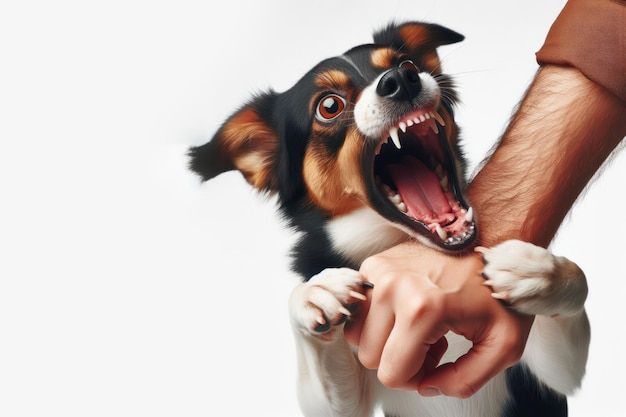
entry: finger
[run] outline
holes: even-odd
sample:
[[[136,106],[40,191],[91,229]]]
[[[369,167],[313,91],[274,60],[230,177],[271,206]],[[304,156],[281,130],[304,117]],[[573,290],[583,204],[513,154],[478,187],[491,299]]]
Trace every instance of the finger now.
[[[485,385],[490,379],[514,364],[521,358],[528,336],[534,320],[533,316],[519,316],[513,315],[504,308],[496,310],[503,314],[496,314],[494,321],[494,326],[488,326],[474,334],[466,331],[466,337],[474,343],[472,348],[455,362],[441,366],[426,374],[419,387],[419,392],[426,396],[438,393],[459,398],[466,398],[472,395]],[[477,331],[475,324],[471,330]]]
[[[425,357],[422,369],[411,379],[407,385],[413,389],[417,389],[425,374],[427,374],[436,368],[439,364],[448,347],[448,343],[446,337],[441,337],[435,344],[431,345]]]
[[[381,356],[386,342],[394,326],[395,319],[392,311],[385,308],[370,308],[362,323],[358,345],[358,357],[363,366],[369,369],[375,369],[379,367]]]
[[[431,396],[441,394],[448,396],[460,398],[468,398],[474,394],[492,378],[515,362],[507,351],[500,346],[492,345],[475,345],[464,355],[459,358],[456,362],[445,364],[437,368],[426,371],[425,375],[419,385],[418,391],[425,396]]]
[[[432,369],[436,367],[447,347],[447,343],[444,337],[448,329],[439,326],[438,314],[421,315],[419,321],[415,322],[411,321],[407,322],[398,320],[385,345],[382,353],[378,371],[378,379],[385,385],[392,388],[416,390],[418,382],[422,379],[425,369]]]
[[[383,350],[377,372],[377,377],[382,384],[390,388],[396,389],[415,390],[424,374],[422,367],[431,345],[416,341],[420,339],[407,338],[404,333],[395,328],[390,335]]]

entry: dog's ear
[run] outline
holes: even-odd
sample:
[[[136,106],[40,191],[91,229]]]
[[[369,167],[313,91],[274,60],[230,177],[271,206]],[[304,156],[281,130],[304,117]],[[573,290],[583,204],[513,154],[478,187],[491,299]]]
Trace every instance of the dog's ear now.
[[[276,167],[279,143],[276,132],[271,126],[268,119],[276,94],[272,92],[268,92],[256,97],[229,118],[208,143],[197,147],[193,147],[188,151],[190,169],[200,175],[204,181],[208,180],[224,172],[232,170],[239,170],[250,184],[261,190],[267,191],[276,189],[277,185],[273,183],[275,176],[273,172]]]
[[[380,45],[387,46],[399,51],[403,51],[423,54],[427,54],[435,51],[437,47],[459,42],[463,40],[464,36],[452,30],[436,24],[417,22],[410,22],[401,24],[392,23],[374,34],[374,43]]]

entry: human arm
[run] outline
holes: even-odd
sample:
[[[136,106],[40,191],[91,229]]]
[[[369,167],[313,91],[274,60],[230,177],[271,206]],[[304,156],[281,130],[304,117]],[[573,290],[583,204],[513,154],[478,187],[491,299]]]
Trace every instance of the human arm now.
[[[626,105],[617,97],[587,78],[575,68],[548,64],[540,69],[497,149],[477,175],[468,190],[468,197],[480,216],[481,244],[491,245],[510,238],[517,238],[545,247],[550,243],[563,219],[581,192],[626,134]]]

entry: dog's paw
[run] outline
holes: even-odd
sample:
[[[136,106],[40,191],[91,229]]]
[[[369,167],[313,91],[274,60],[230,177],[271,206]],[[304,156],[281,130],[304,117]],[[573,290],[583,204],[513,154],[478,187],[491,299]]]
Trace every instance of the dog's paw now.
[[[306,334],[321,337],[325,339],[331,339],[336,331],[355,310],[358,306],[358,302],[366,300],[364,293],[367,284],[362,280],[358,271],[346,268],[328,268],[308,281],[297,286],[292,292],[289,303],[291,319],[294,328]]]
[[[511,308],[521,313],[528,314],[542,314],[549,310],[558,266],[557,258],[549,251],[541,247],[525,242],[517,240],[509,240],[491,248],[477,247],[476,251],[482,253],[485,265],[482,273],[486,280],[485,284],[493,289],[492,296],[503,301]]]

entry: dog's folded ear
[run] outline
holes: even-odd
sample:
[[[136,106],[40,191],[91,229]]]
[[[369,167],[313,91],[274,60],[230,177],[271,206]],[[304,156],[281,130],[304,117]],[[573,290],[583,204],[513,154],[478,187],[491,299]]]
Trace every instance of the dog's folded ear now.
[[[276,167],[279,143],[277,135],[264,116],[264,109],[270,108],[276,93],[269,92],[256,97],[229,118],[221,127],[209,142],[200,146],[190,148],[188,154],[190,158],[189,165],[190,169],[200,175],[204,181],[208,180],[224,172],[232,170],[239,170],[250,184],[261,190],[268,191],[276,188],[277,184],[272,183],[274,177],[273,172]]]
[[[374,44],[387,46],[399,51],[404,51],[426,55],[435,51],[437,47],[459,42],[463,40],[464,36],[450,29],[436,24],[417,22],[409,22],[401,24],[391,23],[374,34]]]

